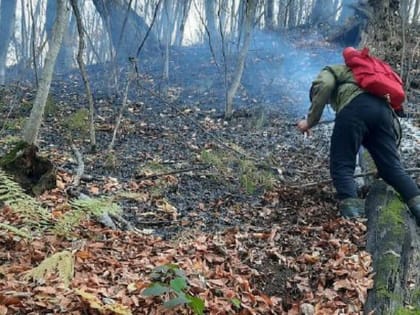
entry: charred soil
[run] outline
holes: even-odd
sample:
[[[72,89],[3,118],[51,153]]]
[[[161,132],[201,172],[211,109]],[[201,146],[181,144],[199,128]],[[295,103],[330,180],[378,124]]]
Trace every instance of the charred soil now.
[[[280,297],[282,311],[294,310],[304,303],[310,303],[324,310],[345,309],[350,305],[359,310],[363,302],[361,298],[370,285],[368,255],[364,253],[366,227],[363,221],[348,221],[338,217],[328,170],[329,137],[333,123],[319,125],[309,138],[299,134],[295,127],[297,117],[284,110],[265,108],[259,101],[243,93],[240,97],[242,105],[230,121],[223,120],[220,99],[203,92],[188,96],[184,90],[182,96],[177,89],[169,89],[169,95],[162,96],[150,77],[141,77],[129,101],[113,149],[108,150],[122,98],[108,98],[105,93],[95,98],[96,110],[97,152],[89,152],[88,127],[85,99],[75,73],[73,82],[55,80],[51,95],[52,109],[46,115],[43,125],[39,145],[43,154],[51,159],[58,168],[57,188],[40,196],[44,204],[55,209],[69,198],[66,188],[71,186],[78,165],[71,147],[73,143],[82,154],[85,168],[78,192],[92,197],[113,196],[124,209],[123,217],[143,233],[154,235],[169,243],[189,240],[201,235],[220,235],[234,250],[241,262],[253,269],[250,282],[254,294]],[[7,117],[1,126],[3,154],[9,149],[13,139],[21,130],[26,105],[31,103],[35,91],[16,86],[13,90],[2,90],[2,117]],[[406,167],[419,167],[416,149],[408,145],[403,157]],[[214,251],[223,251],[223,246],[214,245]],[[279,99],[279,103],[291,101]]]

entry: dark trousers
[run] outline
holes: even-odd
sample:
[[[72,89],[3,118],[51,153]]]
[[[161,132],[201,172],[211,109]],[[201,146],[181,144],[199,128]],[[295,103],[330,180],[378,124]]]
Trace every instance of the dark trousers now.
[[[358,96],[354,99],[337,114],[331,140],[330,159],[330,170],[332,179],[337,192],[337,197],[339,200],[357,197],[357,191],[353,176],[356,164],[356,157],[361,145],[365,147],[372,157],[376,165],[380,177],[397,191],[402,197],[406,201],[420,194],[420,190],[410,176],[406,173],[401,164],[396,142],[396,135],[393,126],[393,114],[386,102],[369,94],[365,93]]]

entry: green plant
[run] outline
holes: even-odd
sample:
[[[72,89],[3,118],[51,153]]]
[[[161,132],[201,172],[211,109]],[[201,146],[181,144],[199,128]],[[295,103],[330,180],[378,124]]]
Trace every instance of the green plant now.
[[[160,266],[154,269],[150,277],[153,281],[150,286],[143,291],[142,295],[147,297],[160,296],[164,296],[166,300],[163,305],[169,309],[179,306],[186,305],[191,308],[194,313],[199,315],[204,314],[204,302],[203,300],[188,293],[188,288],[187,279],[183,271],[175,264],[165,264],[167,265]]]
[[[396,310],[395,315],[420,315],[420,310],[419,308],[411,309],[404,308],[400,308]]]
[[[51,274],[56,273],[67,289],[70,284],[74,274],[74,260],[73,256],[71,252],[65,250],[61,252],[56,253],[49,257],[45,259],[36,267],[26,273],[25,279],[32,279],[36,282],[44,282]]]
[[[3,125],[0,126],[1,129],[11,131],[17,131],[21,130],[24,124],[25,120],[25,118],[21,117],[23,118],[17,118],[15,119],[9,118],[5,120],[4,119]]]
[[[74,200],[70,202],[72,209],[60,218],[60,219],[55,225],[53,229],[59,235],[68,236],[75,227],[78,226],[81,221],[86,219],[91,216],[100,217],[107,214],[115,215],[119,215],[122,211],[120,207],[110,198],[81,198]]]
[[[40,203],[38,203],[36,199],[26,194],[20,186],[7,174],[0,168],[0,201],[10,206],[13,211],[21,216],[25,225],[30,229],[43,230],[41,228],[51,223],[50,222],[51,217],[47,209],[43,208]]]
[[[260,130],[263,127],[267,120],[266,114],[263,108],[259,108],[256,112],[256,116],[253,120],[254,129],[256,130]]]
[[[87,197],[74,200],[70,202],[71,210],[62,216],[58,221],[54,222],[49,211],[45,208],[34,198],[26,194],[18,183],[16,183],[0,166],[0,201],[9,206],[13,212],[19,215],[22,220],[23,229],[6,223],[0,223],[0,229],[7,230],[21,237],[27,238],[31,238],[33,233],[40,233],[47,230],[62,236],[69,236],[72,230],[79,225],[81,221],[86,219],[91,216],[100,217],[108,215],[120,215],[122,211],[121,207],[115,203],[113,198],[91,198]],[[8,160],[11,157],[7,156],[2,158]],[[19,146],[14,149],[18,150]]]
[[[234,176],[238,177],[241,188],[248,194],[253,194],[258,189],[268,189],[272,188],[275,182],[275,177],[273,173],[266,169],[258,165],[253,161],[244,157],[240,158],[231,154],[231,152],[219,150],[205,150],[201,152],[201,160],[207,164],[211,165],[219,171],[223,175],[230,177]],[[242,152],[241,148],[235,147],[235,151]]]
[[[88,118],[89,120],[89,113],[88,109],[83,108],[78,110],[67,118],[64,123],[65,127],[67,128],[70,133],[78,133],[84,136],[88,135],[89,129]]]
[[[57,106],[55,102],[53,97],[49,94],[46,103],[44,113],[46,115],[53,115],[55,114],[57,110]]]

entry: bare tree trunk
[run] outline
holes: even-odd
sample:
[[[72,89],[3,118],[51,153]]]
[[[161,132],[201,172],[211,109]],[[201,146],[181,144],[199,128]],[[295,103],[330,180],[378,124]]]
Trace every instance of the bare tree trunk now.
[[[207,28],[211,38],[216,38],[216,14],[215,5],[218,4],[214,1],[205,1],[205,15]]]
[[[414,24],[418,24],[419,23],[420,13],[420,0],[416,0],[415,3],[413,10],[413,22]]]
[[[57,13],[53,28],[52,37],[49,43],[49,48],[45,58],[44,67],[40,78],[39,85],[31,112],[29,119],[26,123],[23,133],[23,137],[24,141],[30,144],[35,144],[37,139],[43,118],[44,111],[51,83],[54,68],[56,60],[62,41],[65,30],[68,22],[69,12],[70,12],[67,6],[67,0],[57,0]]]
[[[179,35],[177,39],[177,45],[180,46],[181,46],[183,41],[184,35],[185,24],[189,13],[190,12],[191,2],[193,0],[186,0],[182,6],[183,11],[180,24],[179,31]]]
[[[275,26],[274,19],[274,0],[267,0],[265,3],[265,24],[267,29],[272,30],[274,29],[274,24]]]
[[[123,116],[124,112],[128,105],[128,93],[130,86],[131,82],[135,79],[137,72],[137,65],[136,67],[137,62],[135,58],[130,58],[131,68],[133,69],[129,70],[127,81],[124,92],[122,104],[117,118],[116,123],[111,141],[108,147],[108,154],[112,154],[113,149],[119,129]]]
[[[402,42],[400,68],[400,78],[404,78],[405,74],[404,72],[405,68],[406,54],[406,31],[409,15],[408,1],[406,0],[401,0],[400,12],[401,16],[401,36]]]
[[[71,3],[76,20],[79,37],[79,45],[77,57],[77,60],[85,87],[88,100],[89,107],[90,127],[90,138],[91,150],[94,151],[96,150],[96,140],[95,129],[94,106],[94,102],[85,65],[83,58],[83,53],[85,49],[85,44],[84,37],[85,31],[81,17],[80,11],[76,0],[71,0]]]
[[[240,50],[236,66],[229,89],[228,89],[226,102],[225,113],[225,118],[230,119],[232,115],[233,111],[233,99],[240,84],[244,67],[245,61],[248,51],[251,39],[251,32],[255,15],[257,4],[257,0],[247,0],[246,5],[246,13],[244,23],[244,27],[245,31],[243,44]]]
[[[148,38],[150,34],[154,24],[156,20],[157,14],[159,10],[162,0],[159,0],[155,7],[152,20],[149,27],[148,28],[145,35],[137,49],[136,53],[136,57],[138,58],[144,46],[146,41]]]
[[[169,65],[170,47],[172,38],[172,34],[174,26],[174,14],[175,8],[169,6],[174,5],[172,1],[165,0],[164,5],[164,10],[162,22],[163,32],[163,36],[165,39],[165,43],[164,63],[162,77],[163,84],[162,89],[163,94],[167,96],[169,84]]]
[[[134,57],[139,43],[143,38],[148,37],[148,43],[154,48],[158,47],[157,39],[155,38],[154,34],[145,34],[151,31],[143,17],[138,14],[135,10],[127,5],[126,1],[120,0],[107,1],[103,0],[93,0],[95,7],[103,20],[109,34],[110,39],[119,61],[127,62],[128,57]]]
[[[31,0],[30,3],[30,14],[32,22],[31,33],[32,31],[31,38],[31,42],[32,60],[33,64],[34,72],[36,87],[38,88],[39,85],[37,59],[36,50],[35,46],[37,45],[35,43],[36,39],[35,20],[33,9],[33,5]]]
[[[26,21],[26,14],[28,14],[24,12],[27,10],[22,10],[22,15],[21,20],[20,31],[22,35],[22,43],[21,45],[22,57],[19,64],[19,69],[20,73],[23,73],[26,67],[25,66],[30,57],[29,49],[27,45],[29,41],[28,40],[28,35]],[[21,8],[24,8],[25,3],[23,2],[26,0],[21,0]]]
[[[0,84],[5,84],[5,73],[6,69],[7,53],[11,36],[14,30],[15,14],[16,8],[16,4],[17,0],[6,1],[2,0],[0,7],[0,29],[2,33],[0,37]]]

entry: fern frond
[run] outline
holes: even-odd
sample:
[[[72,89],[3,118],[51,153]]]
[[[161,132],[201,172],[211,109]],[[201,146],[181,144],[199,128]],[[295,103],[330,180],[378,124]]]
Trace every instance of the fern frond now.
[[[55,254],[43,260],[37,267],[32,269],[25,276],[26,281],[30,279],[39,283],[44,283],[47,278],[53,274],[57,274],[59,278],[63,283],[66,288],[68,288],[72,280],[74,273],[74,261],[72,253],[68,251],[62,251]]]
[[[31,234],[26,231],[22,229],[17,228],[11,225],[3,223],[0,222],[0,230],[2,229],[7,230],[20,237],[28,239],[31,238]]]
[[[105,214],[109,214],[116,215],[121,213],[122,211],[120,206],[114,202],[112,198],[104,198],[106,197],[98,198],[94,198],[87,197],[81,198],[71,201],[70,203],[73,208],[77,210],[84,211],[90,214],[97,216],[101,216]]]
[[[16,213],[21,216],[25,224],[29,225],[29,227],[39,229],[43,225],[49,224],[51,216],[47,209],[43,208],[39,202],[38,202],[32,197],[26,194],[20,186],[5,172],[0,167],[0,200],[9,206]]]
[[[112,198],[96,198],[84,197],[71,201],[70,203],[72,210],[66,213],[55,225],[54,230],[56,234],[66,236],[70,234],[74,227],[78,226],[80,222],[87,219],[92,216],[95,217],[101,217],[108,214],[115,215],[121,214],[122,210],[119,205],[113,202]]]

